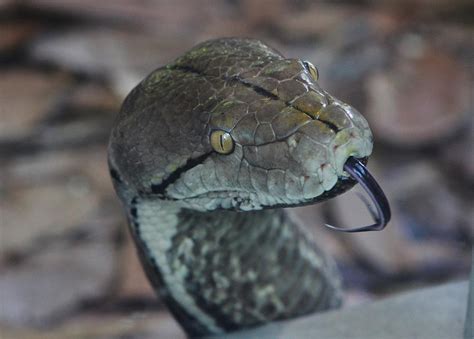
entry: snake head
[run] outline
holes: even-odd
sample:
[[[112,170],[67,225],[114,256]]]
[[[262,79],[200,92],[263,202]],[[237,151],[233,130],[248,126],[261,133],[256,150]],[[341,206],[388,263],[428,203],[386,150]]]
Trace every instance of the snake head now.
[[[247,39],[217,39],[200,44],[170,64],[153,72],[134,89],[125,101],[112,133],[109,149],[109,162],[122,179],[120,190],[127,196],[139,195],[174,201],[187,208],[202,210],[228,209],[249,210],[286,206],[297,206],[323,200],[343,192],[356,184],[344,169],[344,165],[349,157],[365,159],[372,153],[372,135],[366,120],[357,110],[332,96],[320,87],[315,69],[310,63],[295,59],[288,59],[259,41]]]

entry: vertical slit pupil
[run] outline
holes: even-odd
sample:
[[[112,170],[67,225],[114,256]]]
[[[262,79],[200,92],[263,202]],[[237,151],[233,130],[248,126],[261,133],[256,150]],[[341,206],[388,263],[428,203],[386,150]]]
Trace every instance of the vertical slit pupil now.
[[[220,145],[222,150],[224,150],[224,139],[223,141],[224,137],[224,134],[221,134],[220,137]]]

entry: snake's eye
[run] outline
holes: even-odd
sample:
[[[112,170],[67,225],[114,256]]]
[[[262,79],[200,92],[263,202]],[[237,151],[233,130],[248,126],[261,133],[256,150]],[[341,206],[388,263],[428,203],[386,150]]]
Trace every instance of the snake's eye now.
[[[316,82],[319,78],[319,74],[318,70],[311,62],[307,61],[303,61],[303,63],[308,72],[311,74],[312,77]]]
[[[231,136],[228,132],[221,130],[215,130],[211,132],[210,138],[210,142],[213,149],[217,152],[221,154],[228,154],[232,152],[234,148],[234,142]]]

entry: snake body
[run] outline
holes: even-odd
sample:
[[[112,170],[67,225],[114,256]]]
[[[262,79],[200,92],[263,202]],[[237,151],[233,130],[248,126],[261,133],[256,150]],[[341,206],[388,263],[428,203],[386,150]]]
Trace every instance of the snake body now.
[[[315,203],[341,193],[353,186],[355,182],[342,170],[347,157],[367,158],[372,150],[372,137],[367,122],[355,109],[331,96],[319,86],[314,69],[301,60],[284,58],[281,54],[257,40],[228,38],[201,43],[171,63],[152,72],[126,98],[114,126],[109,143],[109,165],[116,190],[126,209],[131,229],[144,269],[157,292],[189,335],[206,335],[227,332],[336,307],[340,304],[340,283],[334,263],[319,249],[311,238],[278,208]]]

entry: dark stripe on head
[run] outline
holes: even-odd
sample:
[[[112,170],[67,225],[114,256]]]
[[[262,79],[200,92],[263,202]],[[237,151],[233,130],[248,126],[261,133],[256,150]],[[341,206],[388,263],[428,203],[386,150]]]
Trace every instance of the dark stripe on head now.
[[[195,158],[191,158],[187,160],[185,164],[177,169],[173,172],[165,179],[161,183],[157,184],[152,184],[150,187],[151,194],[164,196],[166,190],[170,185],[174,183],[180,178],[183,173],[204,162],[213,152],[209,152]]]
[[[111,167],[110,168],[110,174],[113,180],[117,182],[118,183],[123,183],[123,181],[118,173],[119,172],[115,169]]]

